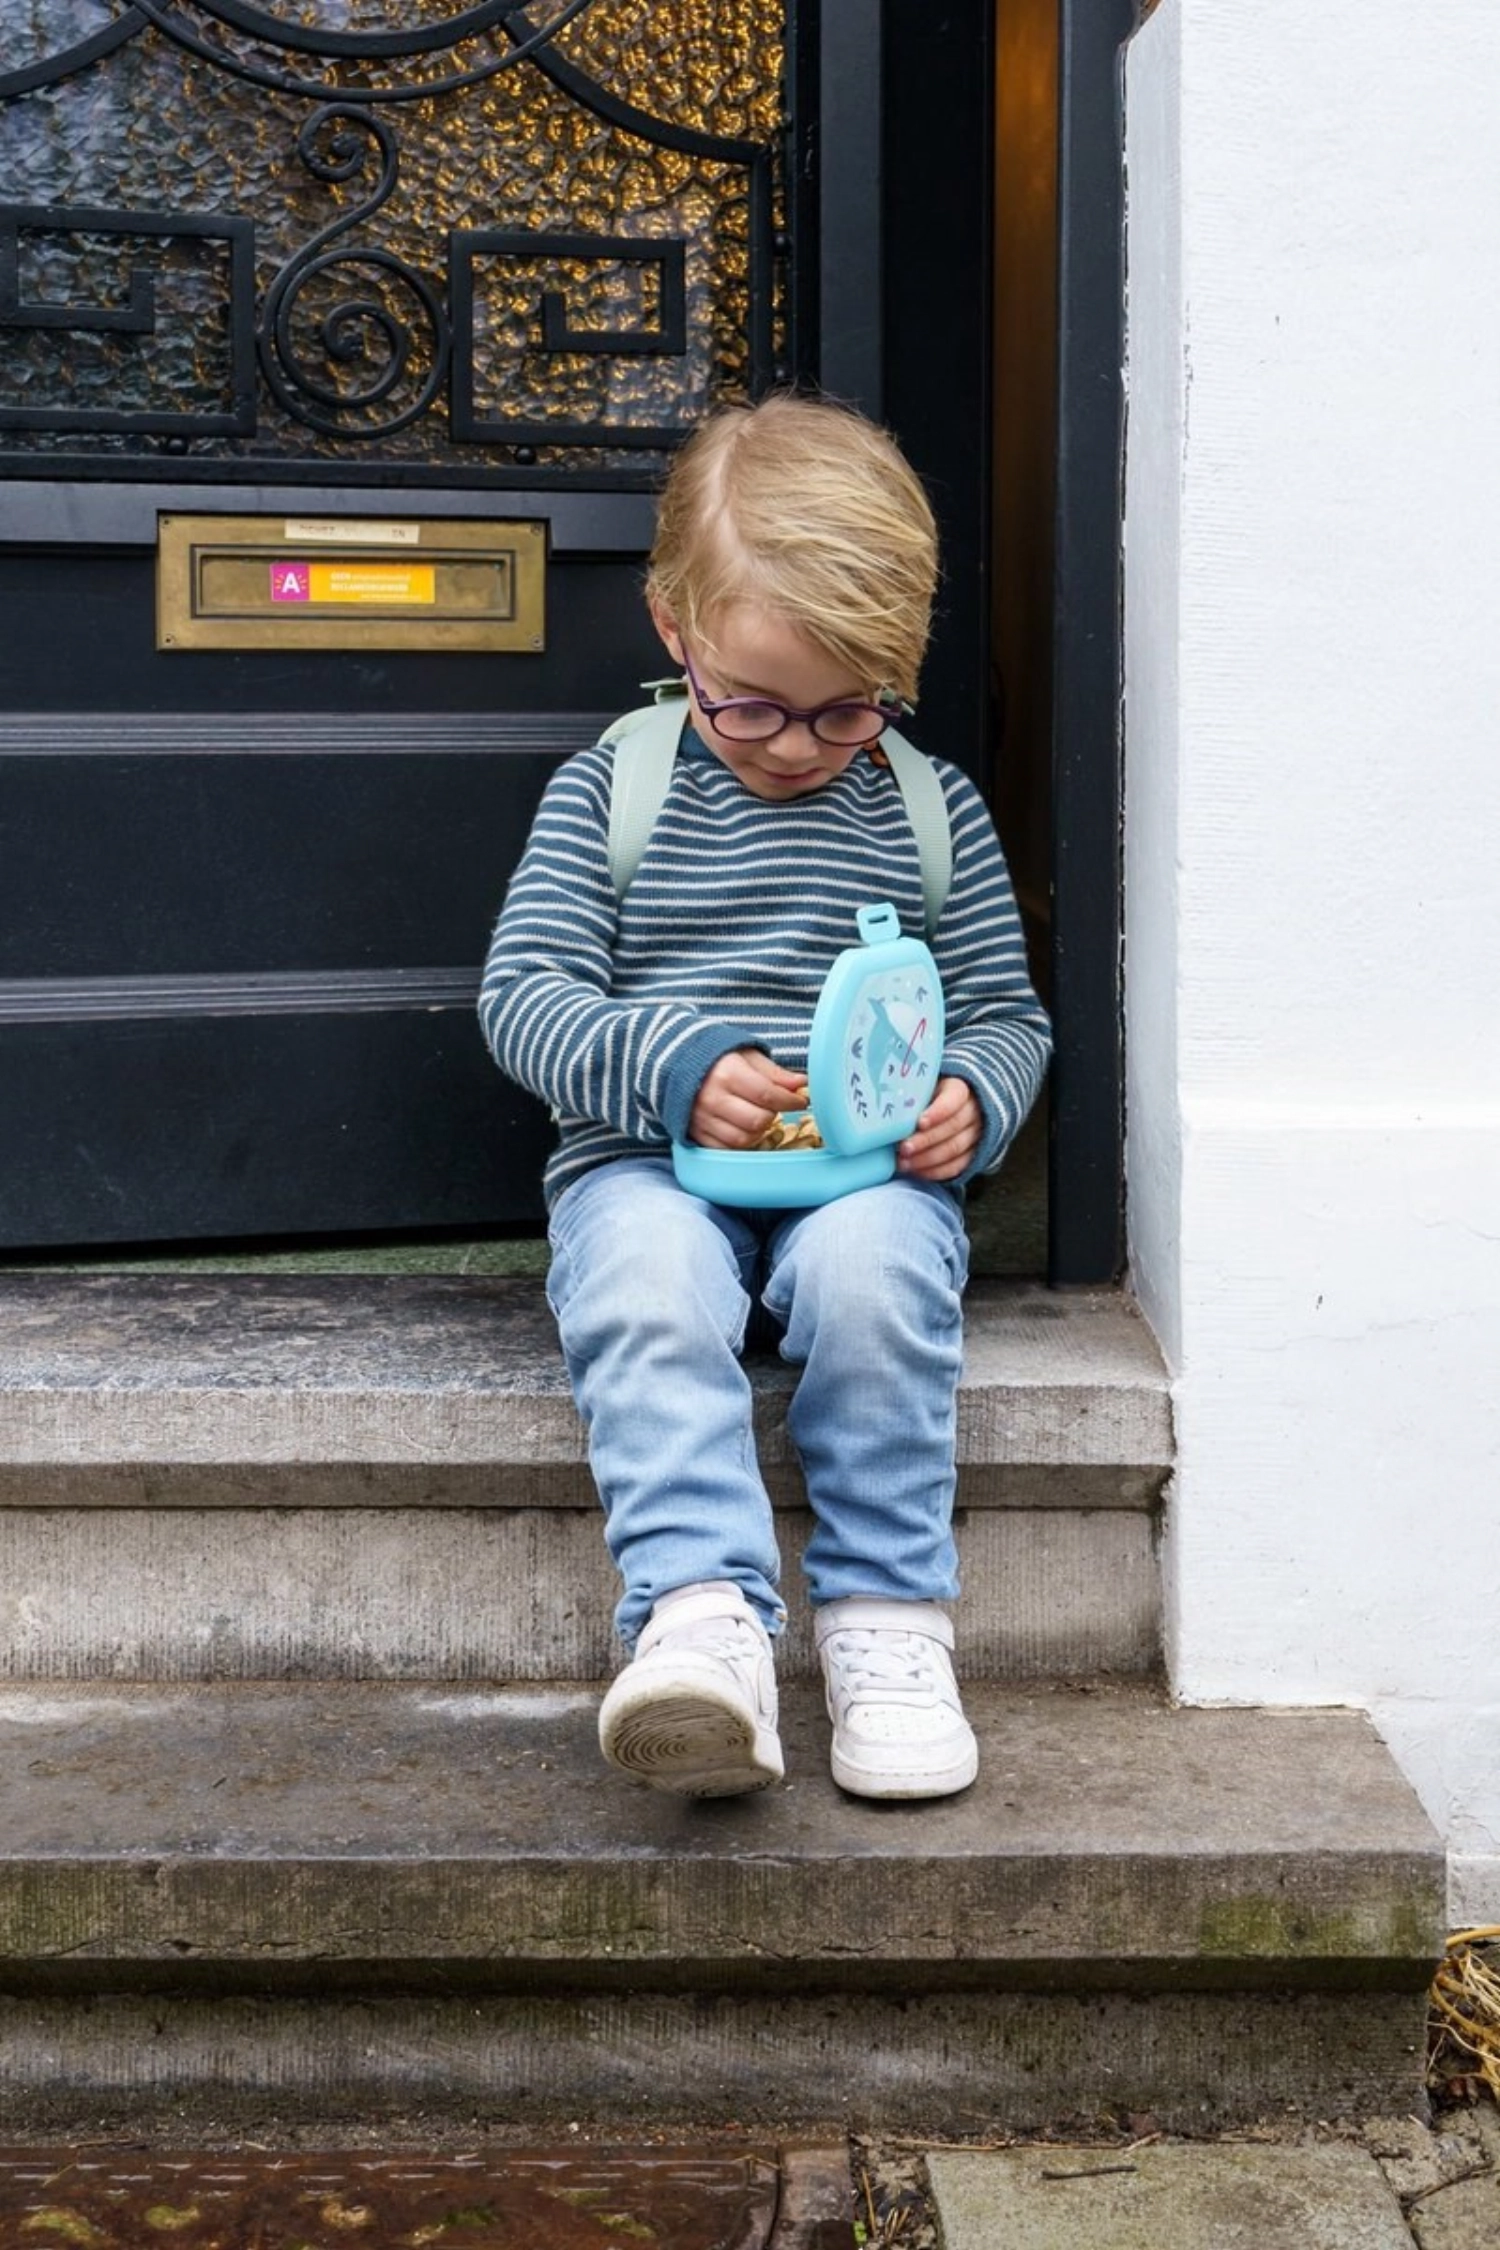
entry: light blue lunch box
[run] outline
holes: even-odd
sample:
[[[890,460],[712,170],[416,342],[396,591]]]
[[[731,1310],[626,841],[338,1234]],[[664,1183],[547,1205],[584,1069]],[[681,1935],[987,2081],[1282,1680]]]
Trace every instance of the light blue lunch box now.
[[[812,1207],[893,1177],[896,1145],[913,1131],[935,1090],[944,1044],[944,1004],[936,964],[926,943],[902,935],[894,907],[884,902],[859,909],[856,918],[861,941],[838,954],[824,982],[811,1023],[808,1057],[809,1104],[825,1146],[821,1148],[731,1151],[673,1142],[674,1173],[682,1187],[720,1205],[768,1209]]]

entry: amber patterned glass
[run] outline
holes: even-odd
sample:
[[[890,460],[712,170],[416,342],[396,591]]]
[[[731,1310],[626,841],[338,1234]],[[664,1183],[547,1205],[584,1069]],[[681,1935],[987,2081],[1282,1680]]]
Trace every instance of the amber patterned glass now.
[[[205,457],[227,462],[409,463],[459,480],[515,465],[649,470],[714,397],[752,390],[771,378],[782,324],[779,165],[788,0],[535,0],[528,10],[481,0],[245,0],[221,15],[215,0],[7,0],[0,49],[0,459],[37,471],[49,457]]]

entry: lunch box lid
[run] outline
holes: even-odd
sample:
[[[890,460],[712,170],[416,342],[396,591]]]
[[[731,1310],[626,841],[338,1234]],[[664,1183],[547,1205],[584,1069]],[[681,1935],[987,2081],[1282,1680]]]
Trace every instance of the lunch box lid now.
[[[847,1156],[905,1138],[932,1099],[940,1068],[945,1030],[943,994],[935,960],[925,942],[903,935],[894,906],[883,901],[857,910],[860,943],[841,951],[830,968],[814,1012],[808,1049],[808,1101],[825,1147]]]

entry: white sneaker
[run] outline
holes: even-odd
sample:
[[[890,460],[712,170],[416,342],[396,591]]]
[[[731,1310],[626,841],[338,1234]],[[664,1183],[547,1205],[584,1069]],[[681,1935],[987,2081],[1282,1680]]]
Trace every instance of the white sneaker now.
[[[936,1604],[852,1596],[825,1605],[816,1612],[815,1633],[829,1714],[834,1726],[831,1765],[836,1784],[855,1795],[876,1798],[924,1798],[952,1794],[973,1782],[978,1769],[977,1743],[964,1714],[950,1658],[955,1636],[948,1616]]]
[[[637,1643],[634,1657],[609,1688],[599,1714],[599,1740],[605,1758],[629,1775],[659,1789],[693,1797],[723,1797],[766,1788],[783,1777],[784,1765],[777,1733],[777,1694],[770,1638],[740,1589],[730,1582],[707,1582],[678,1589],[658,1601]]]

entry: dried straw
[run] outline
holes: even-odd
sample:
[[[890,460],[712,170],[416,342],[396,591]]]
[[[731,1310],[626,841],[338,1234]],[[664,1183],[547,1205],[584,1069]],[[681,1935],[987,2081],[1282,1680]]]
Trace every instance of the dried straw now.
[[[1460,2077],[1477,2077],[1500,2100],[1500,1968],[1490,1950],[1500,1941],[1500,1925],[1457,1931],[1448,1941],[1445,1958],[1438,1970],[1429,1995],[1432,2048],[1431,2077],[1438,2082]],[[1456,2066],[1455,2048],[1463,2060]]]

